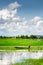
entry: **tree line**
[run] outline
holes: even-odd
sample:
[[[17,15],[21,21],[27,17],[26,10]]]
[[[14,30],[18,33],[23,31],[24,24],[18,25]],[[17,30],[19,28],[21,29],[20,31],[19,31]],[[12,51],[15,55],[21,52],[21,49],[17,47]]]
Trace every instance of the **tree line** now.
[[[12,37],[10,36],[0,36],[0,38],[17,38],[20,39],[18,38],[27,39],[43,39],[43,36],[39,36],[33,35],[27,36],[29,35],[23,35],[19,36],[15,36],[17,37],[13,36]]]
[[[17,38],[28,39],[43,39],[43,36],[31,35],[30,36],[26,35],[25,36],[23,35],[15,37]]]

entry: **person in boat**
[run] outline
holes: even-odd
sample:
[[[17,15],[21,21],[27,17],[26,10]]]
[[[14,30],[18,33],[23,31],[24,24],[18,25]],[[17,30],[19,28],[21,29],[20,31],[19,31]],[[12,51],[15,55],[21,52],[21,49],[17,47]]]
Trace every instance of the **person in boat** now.
[[[30,45],[28,45],[29,50],[30,49]]]

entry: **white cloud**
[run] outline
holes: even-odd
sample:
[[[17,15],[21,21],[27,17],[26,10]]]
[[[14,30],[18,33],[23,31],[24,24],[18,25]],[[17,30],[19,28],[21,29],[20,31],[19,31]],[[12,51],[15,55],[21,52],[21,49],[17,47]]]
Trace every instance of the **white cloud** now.
[[[14,3],[9,4],[7,8],[9,10],[13,10],[21,6],[18,2],[14,2]]]
[[[37,23],[37,29],[40,31],[38,32],[43,32],[43,21],[42,20]]]
[[[17,16],[17,8],[21,6],[18,2],[15,2],[10,4],[4,9],[0,10],[0,34],[14,35],[28,34],[42,34],[43,30],[43,20],[41,19],[42,18],[37,16],[30,20],[26,20],[26,19],[19,16]],[[40,33],[39,31],[40,29]],[[1,32],[2,32],[2,33],[1,34]]]
[[[32,21],[33,21],[37,22],[41,20],[41,18],[37,16],[33,18]]]
[[[18,2],[15,2],[10,4],[4,9],[0,10],[0,19],[5,19],[3,20],[9,19],[13,17],[17,14],[17,8],[21,6],[20,5]]]
[[[4,9],[0,11],[0,19],[6,20],[11,18],[15,16],[17,12],[17,9],[10,11],[6,9]]]

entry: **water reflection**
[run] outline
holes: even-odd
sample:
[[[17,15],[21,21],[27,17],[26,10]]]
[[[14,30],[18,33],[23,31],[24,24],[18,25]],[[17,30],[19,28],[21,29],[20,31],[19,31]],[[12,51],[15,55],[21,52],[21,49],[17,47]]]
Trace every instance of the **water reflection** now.
[[[33,59],[36,59],[43,58],[43,50],[41,51],[33,52],[26,50],[18,50],[12,51],[14,50],[10,51],[0,51],[0,65],[12,65],[14,63],[20,62],[24,60],[25,59],[31,59],[29,58]]]

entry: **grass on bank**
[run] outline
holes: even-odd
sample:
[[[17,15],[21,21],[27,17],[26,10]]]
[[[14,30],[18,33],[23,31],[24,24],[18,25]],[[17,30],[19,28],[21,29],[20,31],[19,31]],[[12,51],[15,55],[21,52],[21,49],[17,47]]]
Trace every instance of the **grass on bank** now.
[[[15,63],[17,64],[11,64],[14,65],[43,65],[43,59],[29,59],[27,60],[23,61],[25,62]]]
[[[30,46],[30,49],[23,48],[25,49],[16,48],[13,46],[0,46],[0,50],[25,50],[32,51],[43,50],[43,46]]]
[[[1,39],[0,37],[0,46],[29,46],[27,45],[34,46],[43,46],[43,39],[21,39],[9,38],[5,38]]]
[[[17,49],[13,47],[16,46],[26,46],[30,45],[30,47],[31,45],[30,50],[43,50],[43,39],[22,39],[10,38],[2,38],[4,39],[0,38],[0,50],[15,50]],[[41,46],[42,46],[42,47],[41,48]]]

